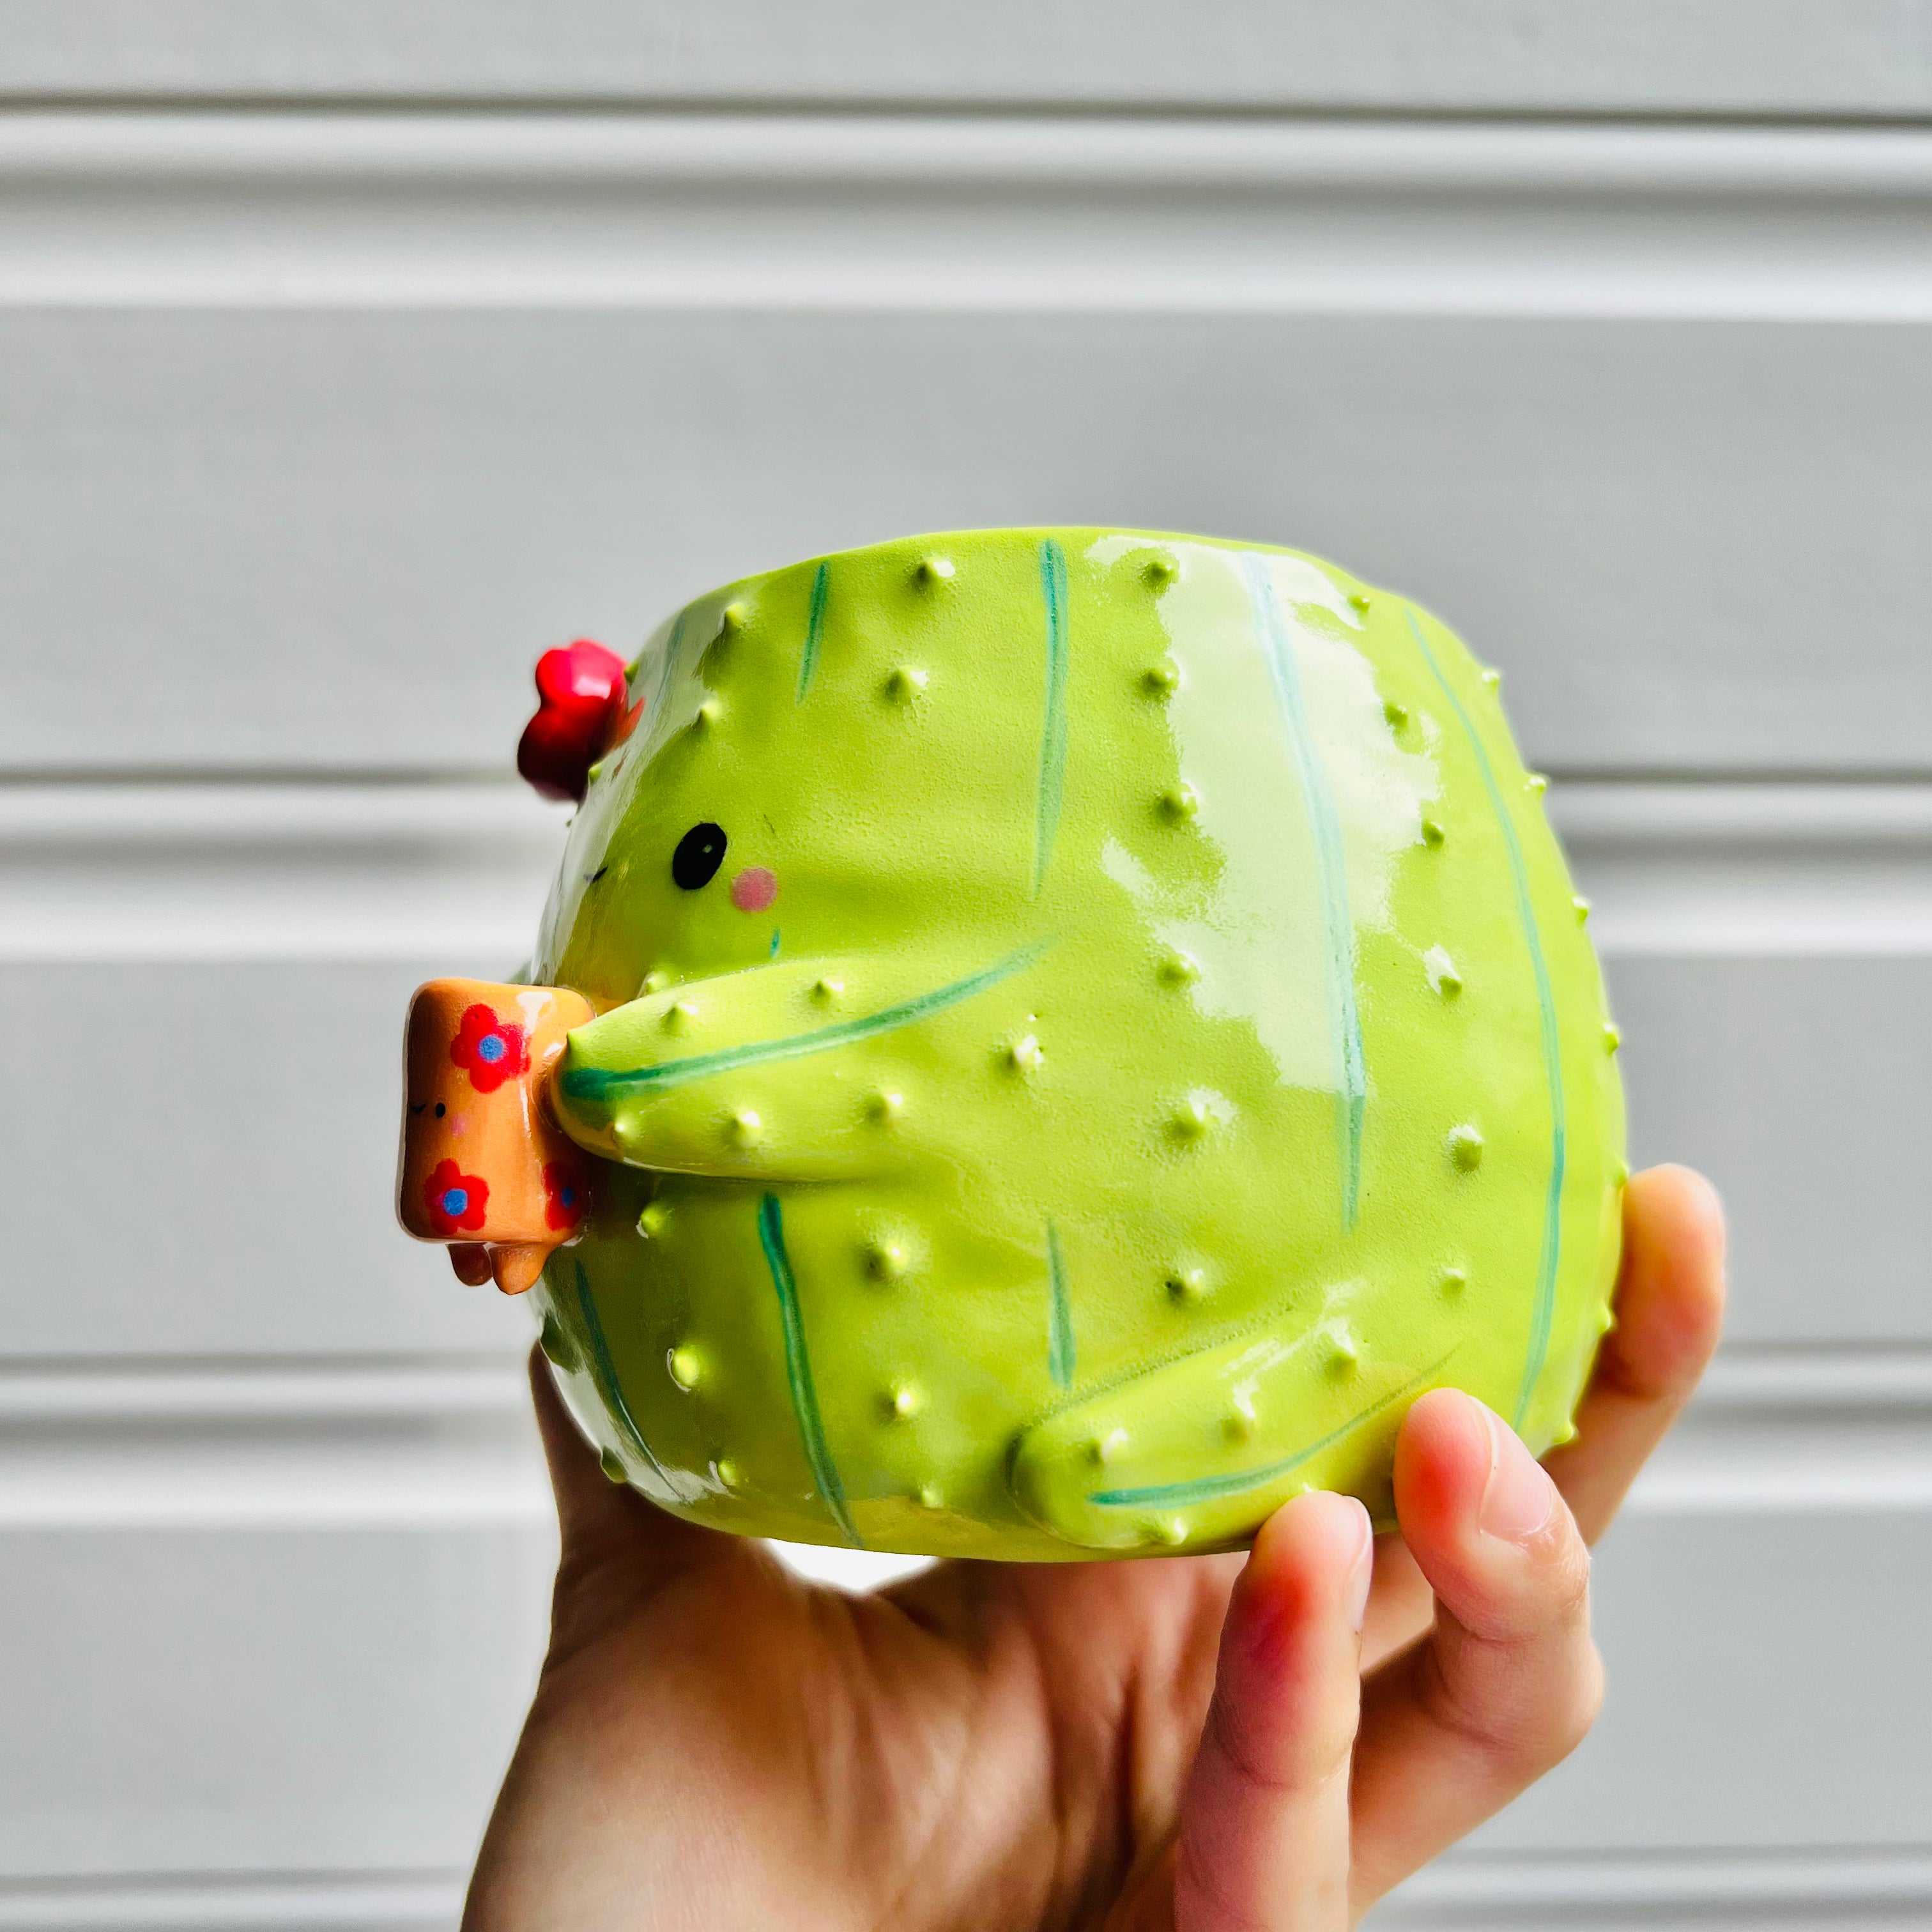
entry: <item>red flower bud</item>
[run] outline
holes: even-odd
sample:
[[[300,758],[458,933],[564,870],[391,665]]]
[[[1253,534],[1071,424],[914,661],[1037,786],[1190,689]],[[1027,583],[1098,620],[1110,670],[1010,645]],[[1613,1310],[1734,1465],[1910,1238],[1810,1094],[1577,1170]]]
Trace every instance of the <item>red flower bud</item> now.
[[[589,767],[610,747],[624,714],[626,687],[622,663],[614,654],[590,640],[581,640],[544,652],[536,666],[536,680],[541,703],[524,732],[518,751],[518,772],[544,796],[580,802],[587,788]]]

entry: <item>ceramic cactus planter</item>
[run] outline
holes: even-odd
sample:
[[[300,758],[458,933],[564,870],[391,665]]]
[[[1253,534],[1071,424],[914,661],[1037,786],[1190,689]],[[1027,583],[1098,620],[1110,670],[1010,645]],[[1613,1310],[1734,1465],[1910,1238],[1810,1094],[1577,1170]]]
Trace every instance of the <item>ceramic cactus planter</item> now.
[[[535,1288],[546,1353],[608,1470],[671,1510],[724,1529],[882,1549],[1040,1559],[1228,1547],[1300,1487],[1352,1490],[1385,1517],[1392,1441],[1408,1402],[1445,1383],[1489,1401],[1539,1450],[1562,1437],[1608,1312],[1623,1175],[1622,1099],[1596,961],[1561,855],[1499,711],[1494,680],[1426,612],[1298,553],[1163,536],[1066,529],[966,532],[876,546],[749,579],[690,604],[651,640],[620,688],[577,675],[597,751],[525,987],[419,995],[403,1207],[413,1232],[457,1245],[461,1270]],[[566,790],[553,730],[542,736],[544,782]],[[546,1173],[588,1192],[560,1214]]]

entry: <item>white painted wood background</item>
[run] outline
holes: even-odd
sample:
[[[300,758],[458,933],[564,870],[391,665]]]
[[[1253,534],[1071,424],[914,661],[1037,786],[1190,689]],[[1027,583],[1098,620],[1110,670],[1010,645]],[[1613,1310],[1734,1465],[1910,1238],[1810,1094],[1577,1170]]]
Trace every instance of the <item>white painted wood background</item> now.
[[[1736,1318],[1711,1389],[1641,1487],[1598,1568],[1612,1696],[1598,1732],[1564,1770],[1380,1915],[1390,1928],[1880,1928],[1932,1912],[1932,11],[1924,0],[1026,0],[909,8],[887,0],[0,0],[0,986],[15,1024],[0,1130],[10,1254],[0,1311],[0,1928],[446,1928],[539,1646],[551,1538],[518,1379],[526,1320],[395,1235],[386,1215],[400,1001],[428,970],[501,971],[520,956],[556,844],[557,820],[508,776],[536,651],[577,633],[633,640],[677,600],[741,570],[917,527],[1051,519],[1202,529],[1323,550],[1438,607],[1493,661],[1598,914],[1627,1047],[1636,1153],[1706,1165],[1736,1217]]]

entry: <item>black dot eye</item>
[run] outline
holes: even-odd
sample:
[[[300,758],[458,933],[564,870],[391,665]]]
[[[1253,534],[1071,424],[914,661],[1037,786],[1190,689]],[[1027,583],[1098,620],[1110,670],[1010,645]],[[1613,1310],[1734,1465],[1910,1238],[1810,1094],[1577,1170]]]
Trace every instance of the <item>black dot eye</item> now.
[[[681,838],[674,854],[671,863],[672,876],[676,884],[686,891],[696,891],[709,883],[721,866],[728,844],[726,835],[718,825],[705,821],[693,826]]]
[[[435,1105],[434,1111],[435,1118],[440,1119],[446,1116],[446,1107],[444,1102],[439,1101]]]

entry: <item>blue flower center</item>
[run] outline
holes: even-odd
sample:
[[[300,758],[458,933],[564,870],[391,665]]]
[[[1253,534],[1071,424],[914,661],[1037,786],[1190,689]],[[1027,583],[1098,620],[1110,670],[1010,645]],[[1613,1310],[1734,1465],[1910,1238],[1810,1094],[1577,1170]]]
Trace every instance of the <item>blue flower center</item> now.
[[[560,1190],[560,1198],[562,1205],[567,1208],[574,1206],[576,1201],[576,1191],[574,1186],[566,1185]]]
[[[503,1058],[507,1051],[506,1044],[500,1034],[491,1034],[484,1036],[477,1047],[478,1057],[487,1064],[494,1064]]]
[[[469,1204],[469,1196],[466,1190],[460,1187],[453,1187],[446,1191],[442,1198],[442,1211],[452,1218],[458,1217],[466,1211]]]

